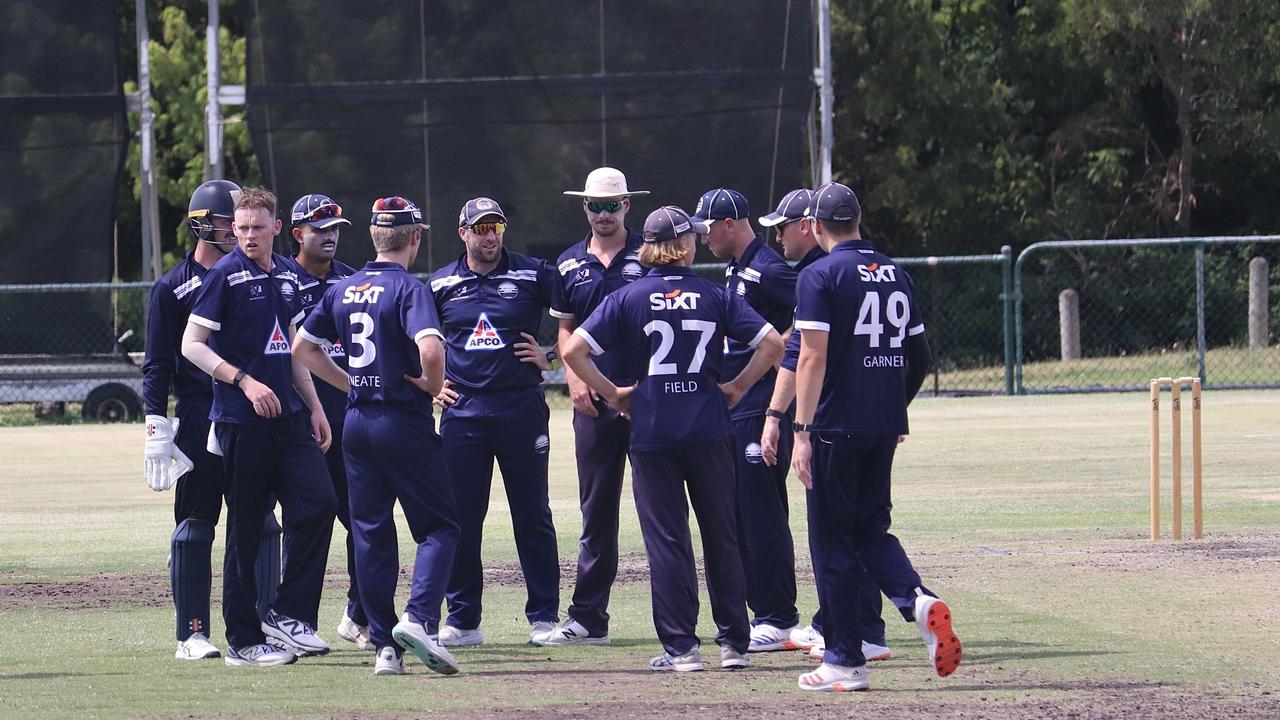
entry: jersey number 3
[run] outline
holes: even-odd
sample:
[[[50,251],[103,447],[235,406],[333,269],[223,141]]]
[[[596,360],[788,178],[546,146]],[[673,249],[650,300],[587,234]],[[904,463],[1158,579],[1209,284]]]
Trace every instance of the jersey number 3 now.
[[[864,335],[868,337],[868,347],[878,349],[881,345],[881,338],[885,331],[885,325],[881,321],[881,298],[878,292],[868,291],[864,297],[854,329],[854,336]],[[894,291],[888,295],[884,305],[883,315],[895,333],[889,338],[890,348],[900,348],[907,331],[907,327],[910,317],[908,298],[907,294],[901,291]]]
[[[355,369],[367,367],[373,362],[377,354],[376,347],[371,338],[375,325],[373,319],[368,313],[360,312],[354,312],[349,315],[349,322],[351,334],[351,346],[360,348],[358,355],[348,349],[348,361],[349,367]]]
[[[669,322],[662,320],[654,320],[645,325],[643,330],[647,336],[656,332],[659,336],[659,346],[650,359],[648,372],[649,376],[672,375],[680,373],[676,362],[666,362],[675,342],[675,330]],[[684,319],[681,323],[681,330],[699,333],[697,345],[686,372],[691,374],[700,372],[706,356],[706,350],[716,330],[715,322],[702,320]]]

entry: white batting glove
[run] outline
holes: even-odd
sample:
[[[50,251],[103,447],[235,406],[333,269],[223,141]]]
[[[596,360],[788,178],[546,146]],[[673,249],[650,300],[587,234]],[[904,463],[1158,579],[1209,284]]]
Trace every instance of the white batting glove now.
[[[147,414],[145,425],[146,435],[144,443],[144,468],[148,486],[155,491],[166,491],[172,488],[178,478],[193,468],[192,461],[173,443],[179,424],[179,419]]]

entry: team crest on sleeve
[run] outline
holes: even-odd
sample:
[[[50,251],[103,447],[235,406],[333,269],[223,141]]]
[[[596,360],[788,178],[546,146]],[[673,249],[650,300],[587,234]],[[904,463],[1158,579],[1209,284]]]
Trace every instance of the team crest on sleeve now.
[[[628,262],[623,265],[621,272],[624,278],[629,282],[639,279],[643,273],[643,268],[638,262]]]
[[[497,350],[507,347],[505,343],[485,314],[481,313],[473,330],[465,346],[465,350],[469,351],[478,350]]]
[[[267,355],[289,354],[291,349],[290,343],[287,336],[282,330],[279,320],[277,318],[263,353]]]

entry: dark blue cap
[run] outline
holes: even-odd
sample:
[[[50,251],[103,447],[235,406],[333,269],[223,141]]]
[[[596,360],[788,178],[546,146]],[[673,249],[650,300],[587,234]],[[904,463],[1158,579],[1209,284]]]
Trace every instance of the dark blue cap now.
[[[694,222],[686,212],[678,206],[666,205],[650,213],[644,222],[643,237],[644,242],[661,242],[677,238],[686,233],[706,234],[707,230],[705,226]]]
[[[490,198],[486,197],[478,197],[470,200],[465,204],[460,212],[459,221],[459,227],[469,227],[488,215],[495,215],[499,217],[501,222],[506,223],[507,219],[498,203]]]
[[[761,226],[768,227],[776,226],[789,220],[796,220],[804,217],[813,195],[812,191],[806,188],[799,188],[788,193],[781,201],[774,212],[757,219]]]
[[[854,192],[848,186],[838,183],[830,183],[815,190],[806,214],[819,220],[840,221],[848,221],[858,219],[861,214],[860,204]]]
[[[291,225],[296,226],[302,224],[309,224],[318,229],[324,229],[339,224],[351,225],[349,221],[342,216],[342,208],[328,196],[317,193],[304,195],[293,204],[291,212]]]
[[[416,224],[421,225],[425,228],[430,228],[423,223],[423,216],[421,210],[410,200],[401,196],[391,196],[377,199],[374,203],[372,209],[371,226],[382,227],[393,227],[401,225]]]
[[[740,193],[732,189],[718,188],[705,192],[699,200],[691,219],[695,223],[708,224],[712,221],[724,219],[741,219],[749,217],[750,213],[746,198]]]

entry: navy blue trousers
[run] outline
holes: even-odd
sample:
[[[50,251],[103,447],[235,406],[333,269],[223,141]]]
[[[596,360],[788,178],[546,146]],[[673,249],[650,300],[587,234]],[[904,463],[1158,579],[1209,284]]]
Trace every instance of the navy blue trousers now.
[[[734,419],[738,538],[747,587],[747,603],[754,615],[752,625],[765,624],[787,629],[798,624],[794,545],[790,528],[786,481],[794,435],[790,432],[780,432],[777,464],[771,467],[763,462],[759,440],[763,429],[764,415]]]
[[[586,628],[592,636],[608,635],[609,615],[607,611],[612,586],[616,578],[619,558],[618,542],[620,503],[630,436],[630,422],[601,399],[595,405],[599,416],[593,418],[574,410],[573,423],[582,525],[577,562],[575,588],[567,614]]]
[[[440,610],[459,535],[453,488],[444,458],[440,436],[436,434],[431,418],[382,405],[363,405],[346,411],[344,453],[349,472],[347,485],[360,599],[367,615],[371,641],[377,647],[396,646],[391,633],[397,621],[394,599],[400,563],[393,506],[398,499],[417,547],[406,611],[418,621],[437,628]]]
[[[699,611],[698,587],[688,515],[690,503],[696,515],[701,534],[709,598],[717,631],[716,642],[746,653],[751,635],[745,605],[745,584],[736,533],[732,438],[710,443],[656,451],[631,451],[634,496],[650,569],[653,620],[660,642],[669,654],[684,654],[701,644],[695,630]]]
[[[466,629],[478,627],[482,616],[483,572],[481,554],[483,525],[489,505],[494,459],[501,470],[512,519],[515,542],[527,589],[525,614],[529,622],[559,620],[559,567],[556,535],[548,500],[549,412],[540,386],[526,390],[498,393],[472,393],[461,395],[455,404],[442,412],[441,431],[444,452],[453,484],[461,532],[446,593],[449,625]]]
[[[326,465],[333,483],[337,504],[337,518],[346,531],[345,541],[346,547],[346,565],[349,582],[347,594],[348,600],[346,614],[358,625],[367,625],[368,621],[360,601],[355,563],[354,535],[352,531],[348,490],[348,477],[344,457],[344,420],[331,424],[333,439],[329,449],[325,454]],[[312,619],[313,624],[317,621]]]
[[[273,609],[287,616],[301,620],[317,616],[337,503],[322,453],[312,437],[306,411],[275,418],[261,425],[215,424],[215,433],[222,450],[227,486],[227,539],[224,565],[223,614],[229,646],[239,648],[264,642],[255,606],[257,597],[255,568],[265,515],[274,495],[282,507],[286,564]]]
[[[203,520],[217,526],[221,514],[225,486],[222,459],[208,452],[207,445],[211,399],[181,399],[176,403],[175,414],[180,421],[174,444],[192,461],[193,469],[179,478],[175,486],[174,505],[175,525],[189,519]]]
[[[898,608],[905,619],[911,620],[917,591],[928,593],[897,538],[889,532],[891,521],[891,467],[897,444],[897,435],[866,436],[816,432],[812,436],[813,456],[813,490],[807,494],[810,541],[818,590],[826,649],[825,662],[845,666],[859,666],[866,663],[862,652],[864,599],[869,591],[868,574]]]

